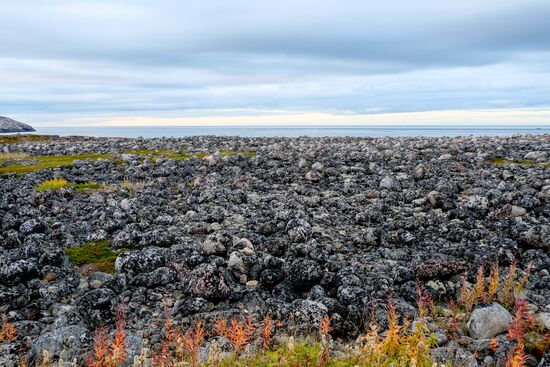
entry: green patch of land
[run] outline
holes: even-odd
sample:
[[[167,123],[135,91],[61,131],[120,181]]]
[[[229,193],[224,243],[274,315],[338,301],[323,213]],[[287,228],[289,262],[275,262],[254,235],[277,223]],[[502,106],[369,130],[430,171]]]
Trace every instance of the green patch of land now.
[[[24,174],[40,170],[68,166],[72,166],[74,161],[90,159],[95,160],[101,158],[115,160],[114,156],[108,153],[100,154],[59,155],[43,156],[33,156],[23,153],[4,153],[0,155],[0,175],[12,173],[19,174]],[[187,152],[183,150],[144,149],[124,152],[121,154],[132,154],[144,158],[150,158],[156,161],[158,159],[170,159],[183,160],[195,157],[201,159],[213,153],[210,152],[196,153]],[[220,150],[220,156],[241,155],[247,158],[252,158],[256,155],[254,151],[244,151]],[[116,161],[122,164],[122,162]]]
[[[28,142],[34,142],[47,141],[52,139],[54,137],[46,135],[24,134],[18,134],[14,135],[10,135],[0,136],[0,144],[16,144]]]
[[[497,166],[508,166],[512,165],[527,166],[540,166],[550,168],[550,162],[538,162],[530,160],[508,160],[501,158],[493,158],[495,159],[491,159],[487,160],[487,162]]]
[[[125,249],[114,251],[110,248],[111,243],[105,240],[103,241],[92,241],[84,243],[83,245],[66,249],[65,252],[71,262],[78,266],[88,265],[99,271],[113,274],[115,271],[115,262],[119,254],[125,251]]]
[[[45,156],[29,156],[3,161],[11,163],[0,167],[0,174],[16,173],[17,174],[24,174],[39,170],[73,165],[74,161],[79,160],[93,159],[94,160],[102,158],[107,159],[111,156],[108,154],[80,154],[78,155]],[[0,156],[0,164],[3,163]]]

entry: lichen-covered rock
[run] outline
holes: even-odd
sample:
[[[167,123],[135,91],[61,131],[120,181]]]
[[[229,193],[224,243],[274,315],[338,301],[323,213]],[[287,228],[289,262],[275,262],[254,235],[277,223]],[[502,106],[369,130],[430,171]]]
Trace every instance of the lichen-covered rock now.
[[[166,263],[165,251],[156,247],[150,247],[143,250],[134,250],[125,252],[118,256],[115,263],[115,269],[117,273],[126,274],[130,276],[135,276],[141,274],[150,272],[165,265]]]
[[[478,363],[476,359],[473,354],[457,346],[453,346],[449,347],[441,347],[433,349],[431,353],[434,362],[438,363],[442,365],[456,366],[467,367],[477,367]]]
[[[74,358],[78,362],[83,363],[85,354],[90,348],[92,341],[92,335],[87,329],[75,325],[71,325],[47,332],[39,336],[31,345],[31,350],[32,360],[37,361],[47,352],[53,361],[57,361],[62,358],[65,361],[73,361]]]
[[[105,288],[99,288],[88,292],[76,300],[75,304],[81,318],[90,330],[95,330],[101,325],[110,323],[113,321],[117,305],[118,305],[118,297],[112,290]]]
[[[229,296],[231,290],[222,274],[215,266],[208,264],[202,264],[190,272],[186,277],[186,289],[192,296],[216,300],[222,299]]]

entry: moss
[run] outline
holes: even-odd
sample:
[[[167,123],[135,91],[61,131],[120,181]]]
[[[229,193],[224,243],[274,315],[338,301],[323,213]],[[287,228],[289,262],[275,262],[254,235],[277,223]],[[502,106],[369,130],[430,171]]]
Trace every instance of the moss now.
[[[0,174],[16,173],[17,174],[24,174],[39,170],[55,168],[74,165],[73,164],[75,160],[98,159],[103,158],[108,159],[110,155],[108,154],[81,154],[77,155],[46,156],[29,156],[23,161],[17,159],[10,161],[11,164],[0,167]]]
[[[98,159],[114,159],[110,154],[87,154],[71,155],[49,156],[32,156],[24,154],[12,154],[0,156],[0,164],[4,164],[0,169],[0,175],[12,173],[19,174],[25,174],[39,170],[56,168],[67,166],[72,166],[75,160]],[[189,153],[182,151],[166,150],[144,149],[125,152],[125,154],[134,154],[143,157],[149,157],[155,160],[162,158],[167,159],[185,160],[194,157],[201,159],[211,154],[210,152],[200,153]],[[243,151],[221,150],[219,155],[226,156],[240,154],[248,158],[252,158],[256,155],[254,151]],[[123,162],[114,162],[123,164]]]
[[[62,178],[55,178],[43,182],[39,185],[36,187],[36,191],[40,191],[38,192],[49,190],[58,190],[60,189],[68,186],[68,181]]]
[[[0,144],[17,144],[27,142],[32,142],[47,141],[52,140],[56,136],[41,135],[29,134],[18,134],[14,135],[10,135],[0,136]]]
[[[125,251],[125,249],[114,251],[110,249],[110,241],[92,241],[85,243],[81,246],[66,249],[65,252],[68,256],[70,261],[76,265],[80,266],[85,265],[89,265],[100,271],[106,272],[111,274],[115,272],[115,262],[119,254]]]
[[[177,150],[153,149],[144,149],[140,150],[133,150],[125,152],[125,154],[131,154],[141,156],[147,156],[155,160],[161,158],[167,159],[184,160],[194,157],[201,159],[209,155],[213,154],[212,152],[196,153],[185,152],[185,149],[176,151]],[[242,151],[224,150],[220,150],[220,156],[227,156],[241,154],[248,158],[252,158],[255,156],[255,152],[251,151]]]
[[[550,168],[550,162],[538,162],[530,160],[508,160],[501,158],[495,158],[493,159],[488,159],[487,162],[489,163],[500,167],[513,165],[526,166],[540,166],[548,168]]]
[[[69,187],[76,188],[77,192],[83,192],[92,190],[96,190],[102,188],[102,185],[98,183],[94,182],[89,182],[85,183],[75,184],[70,184],[68,185]]]

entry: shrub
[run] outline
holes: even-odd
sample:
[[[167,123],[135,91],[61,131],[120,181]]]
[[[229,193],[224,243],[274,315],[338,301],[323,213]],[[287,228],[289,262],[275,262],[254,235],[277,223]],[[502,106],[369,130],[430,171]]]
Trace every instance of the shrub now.
[[[58,190],[60,189],[68,186],[68,181],[62,178],[55,178],[43,182],[38,186],[36,188],[37,191],[42,192],[40,191],[53,190]]]
[[[17,332],[15,328],[12,324],[7,321],[6,317],[2,317],[2,324],[0,330],[0,343],[11,342],[15,341],[17,338]]]

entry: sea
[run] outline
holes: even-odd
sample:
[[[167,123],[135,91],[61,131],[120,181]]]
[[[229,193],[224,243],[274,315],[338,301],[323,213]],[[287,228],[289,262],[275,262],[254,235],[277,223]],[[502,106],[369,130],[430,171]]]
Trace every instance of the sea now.
[[[316,137],[327,137],[350,136],[354,137],[437,136],[510,136],[516,134],[550,134],[550,125],[541,126],[437,126],[430,126],[260,126],[256,127],[244,126],[171,126],[93,127],[89,126],[77,127],[36,127],[36,134],[43,134],[65,136],[127,137],[135,138],[140,137],[148,138],[161,137],[178,137],[208,135],[223,136],[264,137],[299,137],[303,136]]]

